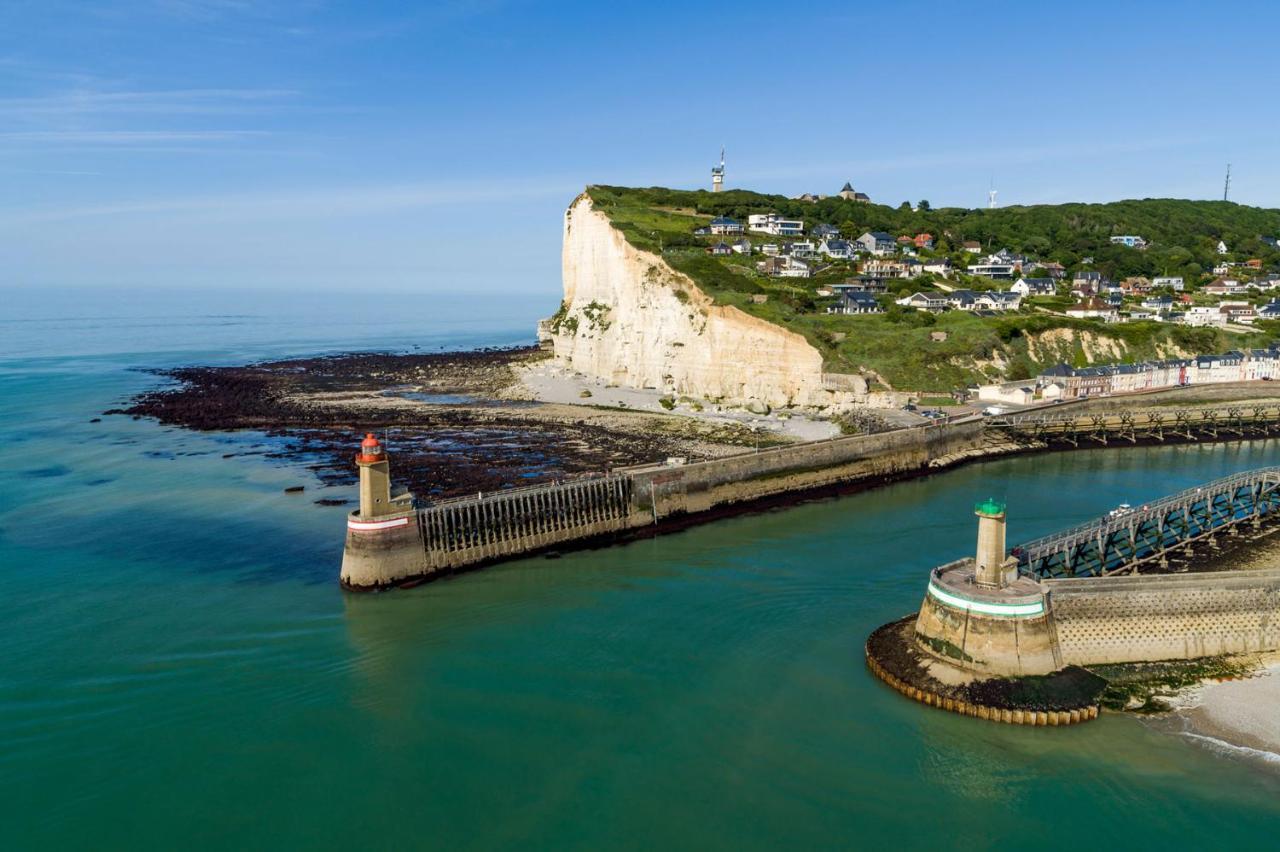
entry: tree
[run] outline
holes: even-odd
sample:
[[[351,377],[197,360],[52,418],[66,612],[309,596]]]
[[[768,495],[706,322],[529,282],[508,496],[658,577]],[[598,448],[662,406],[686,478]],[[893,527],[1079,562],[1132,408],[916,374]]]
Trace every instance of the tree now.
[[[919,201],[917,207],[920,212],[929,212],[931,208],[929,201],[921,199],[923,200]]]

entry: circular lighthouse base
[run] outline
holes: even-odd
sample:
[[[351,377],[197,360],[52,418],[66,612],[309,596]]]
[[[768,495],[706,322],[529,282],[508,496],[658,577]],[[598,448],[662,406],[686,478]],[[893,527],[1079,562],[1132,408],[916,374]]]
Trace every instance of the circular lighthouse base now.
[[[1046,726],[1069,725],[1096,718],[1099,711],[1097,700],[1106,684],[1104,680],[1078,667],[1070,666],[1047,675],[1015,677],[988,677],[954,666],[923,650],[916,640],[917,615],[913,614],[878,628],[868,639],[865,648],[867,665],[876,676],[897,691],[919,702],[956,713],[1004,723]]]

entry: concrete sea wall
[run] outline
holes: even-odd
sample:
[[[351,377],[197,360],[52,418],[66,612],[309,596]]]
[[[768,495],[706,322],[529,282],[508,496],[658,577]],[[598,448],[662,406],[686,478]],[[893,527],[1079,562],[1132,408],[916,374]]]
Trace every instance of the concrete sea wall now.
[[[782,447],[681,466],[653,466],[625,469],[634,482],[636,506],[661,518],[675,514],[696,513],[739,502],[751,501],[783,493],[892,476],[928,468],[939,460],[973,451],[982,445],[983,425],[979,420],[964,423],[899,430],[875,435],[847,437]]]
[[[1044,581],[1052,615],[1052,624],[1062,661],[1082,665],[1140,661],[1179,660],[1280,649],[1280,569],[1156,576],[1136,576],[1051,580]]]

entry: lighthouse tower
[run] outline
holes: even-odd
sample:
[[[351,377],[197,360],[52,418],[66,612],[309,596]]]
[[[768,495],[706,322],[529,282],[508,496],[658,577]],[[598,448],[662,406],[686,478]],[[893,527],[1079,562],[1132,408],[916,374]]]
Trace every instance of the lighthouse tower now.
[[[347,516],[347,533],[341,570],[341,584],[348,589],[378,589],[429,574],[419,525],[415,522],[413,496],[406,492],[392,498],[388,458],[384,448],[373,433],[367,433],[354,460],[359,472],[359,507]]]
[[[1006,520],[1005,505],[991,498],[977,505],[974,509],[979,521],[974,580],[977,585],[993,588],[1005,588],[1016,578],[1016,562],[1006,558]]]
[[[399,507],[392,507],[389,467],[389,462],[383,447],[373,433],[368,432],[360,447],[360,452],[356,457],[356,463],[359,470],[360,518],[372,518],[398,511]]]
[[[719,165],[711,168],[712,182],[712,192],[720,192],[723,188],[725,165],[725,152],[723,147],[722,147]]]

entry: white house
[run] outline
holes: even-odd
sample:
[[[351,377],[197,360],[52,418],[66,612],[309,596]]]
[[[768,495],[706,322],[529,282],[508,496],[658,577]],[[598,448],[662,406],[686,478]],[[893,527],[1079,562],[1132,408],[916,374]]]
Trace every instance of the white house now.
[[[1219,327],[1225,325],[1227,320],[1227,315],[1223,314],[1217,306],[1190,307],[1184,314],[1181,322],[1186,325],[1199,327],[1206,326],[1215,326]]]
[[[947,294],[936,292],[923,293],[918,292],[906,297],[896,299],[895,304],[935,313],[945,311],[948,307],[948,301]]]
[[[1227,322],[1251,325],[1257,317],[1257,313],[1254,307],[1249,302],[1235,301],[1224,301],[1219,303],[1218,307],[1221,312],[1227,316]]]
[[[1019,405],[1030,405],[1034,400],[1034,389],[1026,382],[1013,382],[978,386],[977,399],[983,402],[995,402]]]
[[[1220,240],[1217,245],[1217,250],[1218,254],[1223,255],[1228,254],[1229,250],[1228,247],[1224,241]]]
[[[922,268],[924,272],[936,274],[946,278],[950,277],[951,269],[950,259],[944,257],[942,258],[927,260],[923,262]]]
[[[989,278],[1006,280],[1014,278],[1015,266],[1010,263],[989,261],[978,264],[968,265],[967,270],[970,274]]]
[[[1280,353],[1272,349],[1253,349],[1248,352],[1248,357],[1244,365],[1245,380],[1253,381],[1265,379],[1274,380],[1280,373]]]
[[[1240,352],[1233,351],[1218,355],[1203,355],[1195,358],[1188,373],[1191,384],[1243,381],[1247,373],[1244,354]]]
[[[741,238],[730,245],[734,253],[743,254],[747,254],[748,255],[752,253],[752,245],[750,241],[744,238]]]
[[[975,294],[975,310],[1006,311],[1017,310],[1020,306],[1022,296],[1016,292],[1008,291],[988,291]]]
[[[1112,306],[1094,296],[1068,307],[1065,312],[1068,316],[1076,318],[1099,318],[1109,322],[1114,322],[1118,317],[1118,311]]]
[[[812,274],[812,269],[809,264],[804,261],[793,258],[785,258],[786,263],[782,269],[778,272],[779,277],[798,278],[809,278]]]
[[[1133,248],[1143,248],[1147,245],[1144,237],[1133,235],[1110,236],[1110,244],[1119,245],[1123,245]]]
[[[1184,280],[1182,277],[1170,276],[1160,276],[1152,279],[1152,288],[1169,287],[1176,292],[1181,292],[1184,288]]]
[[[1021,297],[1040,296],[1051,296],[1056,294],[1056,284],[1052,278],[1019,278],[1010,288],[1011,292],[1018,293]]]
[[[748,227],[749,231],[764,233],[779,236],[803,236],[804,228],[802,220],[785,219],[776,214],[770,214],[751,214],[748,219]]]

